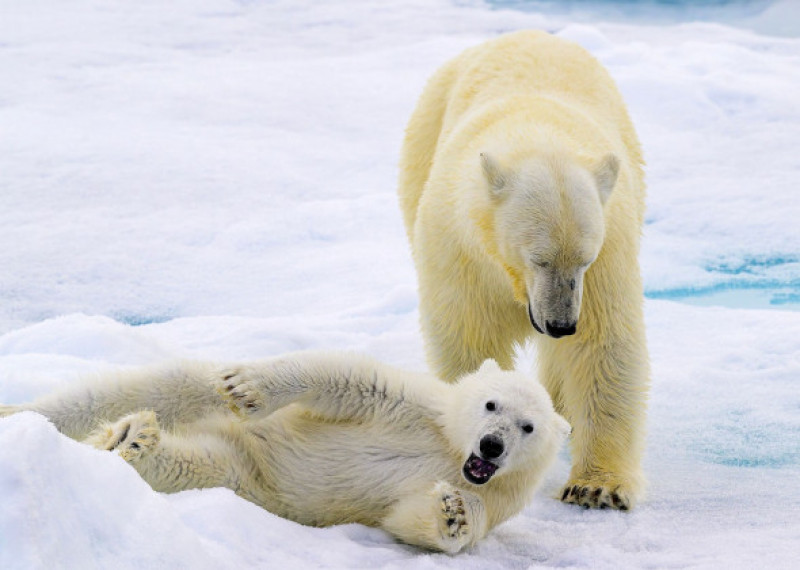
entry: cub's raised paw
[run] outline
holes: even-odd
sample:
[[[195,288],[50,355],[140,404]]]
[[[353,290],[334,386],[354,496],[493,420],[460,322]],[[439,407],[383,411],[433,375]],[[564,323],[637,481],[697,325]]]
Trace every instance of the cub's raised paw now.
[[[467,514],[467,506],[461,491],[446,483],[438,483],[435,490],[441,499],[441,508],[439,524],[439,530],[445,546],[444,550],[455,554],[471,541],[471,530]]]
[[[111,451],[117,451],[122,458],[129,462],[134,462],[153,449],[160,442],[160,429],[153,411],[140,411],[124,417],[116,422],[106,424],[95,431],[86,438],[84,442],[96,448]]]
[[[578,505],[585,508],[614,509],[622,511],[630,510],[634,505],[635,498],[629,487],[623,482],[613,479],[604,480],[576,479],[569,481],[561,491],[560,498],[565,503]]]
[[[260,411],[264,408],[263,398],[258,390],[250,380],[246,369],[242,368],[227,369],[220,372],[218,377],[213,383],[216,389],[231,410],[240,417],[246,418]]]

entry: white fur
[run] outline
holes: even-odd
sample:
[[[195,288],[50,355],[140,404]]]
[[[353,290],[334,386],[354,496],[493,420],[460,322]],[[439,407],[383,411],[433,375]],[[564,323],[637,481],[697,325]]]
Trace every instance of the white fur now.
[[[477,369],[489,357],[506,369],[513,368],[515,348],[535,339],[541,380],[574,429],[572,440],[573,470],[561,494],[563,500],[593,507],[631,508],[643,491],[642,460],[649,370],[642,306],[643,295],[637,257],[644,210],[644,182],[639,144],[624,103],[609,74],[587,51],[575,44],[544,32],[525,31],[504,35],[467,50],[440,68],[428,83],[409,122],[402,153],[399,192],[401,206],[418,273],[421,323],[429,362],[437,377],[450,381]]]
[[[27,409],[43,413],[64,433],[99,448],[117,451],[156,490],[170,492],[199,487],[225,486],[274,513],[308,525],[322,526],[355,522],[383,528],[407,543],[452,553],[473,544],[495,526],[523,509],[570,428],[555,411],[544,388],[518,373],[501,371],[493,361],[456,384],[445,384],[428,375],[403,372],[362,356],[327,353],[300,353],[266,361],[230,366],[188,362],[170,368],[114,374],[77,384],[74,388],[27,405],[0,407],[0,416]],[[505,446],[496,475],[483,485],[471,484],[461,472],[469,455],[480,454],[480,439],[488,433],[500,434]],[[485,408],[489,400],[497,404],[494,413]],[[534,426],[530,434],[522,426]]]

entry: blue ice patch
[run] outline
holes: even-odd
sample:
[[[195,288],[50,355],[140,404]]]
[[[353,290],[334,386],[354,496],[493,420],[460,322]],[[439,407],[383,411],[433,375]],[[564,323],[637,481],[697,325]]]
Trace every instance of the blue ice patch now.
[[[776,0],[486,0],[489,7],[496,10],[507,9],[548,15],[567,19],[572,22],[582,22],[590,25],[602,21],[632,22],[651,25],[668,25],[695,22],[710,22],[731,24],[748,28],[756,27],[760,33],[793,37],[800,35],[800,28],[792,18],[796,11],[786,9],[788,3],[781,4],[783,11],[765,18],[761,15],[768,13],[770,7],[777,4]]]
[[[646,294],[647,298],[674,300],[690,304],[708,306],[722,306],[736,308],[749,308],[791,310],[800,310],[800,257],[793,255],[777,255],[775,256],[747,256],[739,258],[727,258],[708,263],[704,270],[717,278],[719,282],[711,286],[703,287],[682,287],[660,290],[647,289]]]
[[[734,467],[757,468],[777,468],[800,465],[800,425],[788,425],[779,421],[761,422],[742,412],[731,412],[723,421],[712,424],[705,437],[690,447],[690,452],[708,462]]]
[[[136,314],[119,313],[111,315],[111,317],[118,322],[135,327],[151,324],[155,324],[167,322],[175,318],[175,315],[165,314],[154,314],[150,315],[146,314]]]
[[[647,17],[655,19],[666,18],[676,21],[690,21],[700,19],[712,19],[722,11],[739,15],[757,15],[772,4],[774,0],[487,0],[487,4],[494,9],[513,9],[529,12],[538,12],[552,14],[568,14],[595,15],[608,17],[635,18]]]

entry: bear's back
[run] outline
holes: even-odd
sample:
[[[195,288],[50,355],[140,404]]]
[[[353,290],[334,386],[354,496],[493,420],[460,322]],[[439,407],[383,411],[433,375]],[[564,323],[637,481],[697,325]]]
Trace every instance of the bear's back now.
[[[428,82],[408,125],[401,163],[399,195],[409,240],[414,243],[414,226],[425,185],[435,162],[444,162],[449,170],[462,171],[477,164],[476,154],[483,151],[483,139],[506,138],[510,147],[526,148],[528,143],[515,144],[514,138],[527,139],[531,134],[530,130],[517,128],[519,124],[542,125],[555,122],[557,131],[573,137],[589,154],[611,147],[628,167],[631,186],[638,192],[643,190],[642,156],[638,139],[623,100],[611,76],[589,52],[575,43],[541,31],[521,31],[502,36],[466,50],[442,66]]]
[[[622,98],[612,78],[602,65],[586,50],[575,43],[541,31],[521,31],[502,36],[478,46],[468,49],[445,66],[453,82],[448,94],[447,109],[443,123],[441,141],[464,121],[482,122],[480,115],[504,115],[510,112],[541,111],[545,116],[552,113],[546,108],[554,103],[575,116],[592,121],[604,130],[610,129],[618,133],[635,163],[639,161],[639,144]]]

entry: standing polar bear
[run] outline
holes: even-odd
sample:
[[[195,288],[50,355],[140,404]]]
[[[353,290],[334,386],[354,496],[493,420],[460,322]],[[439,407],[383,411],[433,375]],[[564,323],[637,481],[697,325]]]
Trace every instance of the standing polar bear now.
[[[517,373],[503,371],[491,360],[456,384],[446,384],[428,375],[403,372],[361,356],[326,353],[301,353],[266,361],[228,367],[202,363],[186,363],[170,369],[129,372],[82,383],[28,405],[0,406],[0,416],[27,410],[43,413],[65,434],[101,449],[115,450],[156,490],[165,492],[223,486],[274,513],[306,525],[321,526],[355,522],[382,528],[407,543],[454,554],[483,537],[491,529],[523,509],[566,437],[570,425],[556,413],[544,388]],[[245,420],[234,417],[228,407]]]
[[[429,362],[438,376],[450,381],[478,368],[487,357],[496,360],[503,369],[512,369],[515,348],[535,335],[542,382],[574,429],[571,444],[573,467],[560,499],[590,507],[629,509],[642,492],[641,462],[649,372],[642,307],[643,293],[637,258],[644,210],[644,182],[639,143],[619,93],[606,70],[581,47],[546,33],[527,31],[507,35],[467,50],[441,68],[428,83],[408,125],[402,153],[399,189],[401,206],[418,273],[421,321]]]

